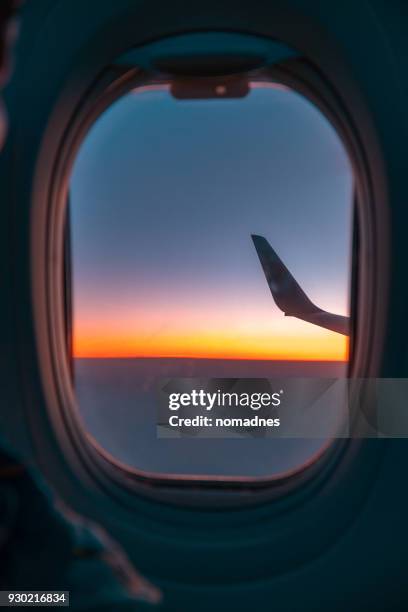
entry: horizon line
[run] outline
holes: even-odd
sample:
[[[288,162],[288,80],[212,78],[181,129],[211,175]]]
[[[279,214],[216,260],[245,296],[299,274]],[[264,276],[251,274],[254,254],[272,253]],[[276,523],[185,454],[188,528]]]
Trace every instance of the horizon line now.
[[[228,361],[263,361],[272,362],[276,361],[293,362],[313,362],[336,363],[348,363],[349,359],[347,358],[342,359],[306,358],[301,358],[297,359],[284,357],[278,358],[250,357],[233,357],[205,356],[183,355],[77,355],[73,354],[72,359],[153,359],[184,359],[205,360]]]

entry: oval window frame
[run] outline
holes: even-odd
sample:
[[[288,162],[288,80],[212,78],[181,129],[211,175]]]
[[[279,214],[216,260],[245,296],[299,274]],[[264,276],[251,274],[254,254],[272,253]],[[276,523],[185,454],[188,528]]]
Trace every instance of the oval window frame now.
[[[203,494],[206,490],[205,505],[222,505],[232,506],[274,499],[324,475],[339,458],[350,444],[348,440],[332,440],[309,462],[300,468],[279,476],[254,478],[172,475],[150,473],[124,465],[113,458],[97,444],[85,440],[84,431],[78,420],[74,392],[66,387],[69,366],[55,363],[64,410],[64,422],[71,431],[71,438],[74,442],[78,453],[92,463],[92,468],[119,486],[160,501],[194,506],[203,504]],[[52,196],[54,210],[64,206],[68,192],[68,177],[77,152],[87,132],[100,115],[117,99],[134,88],[154,85],[168,82],[168,77],[151,76],[139,68],[113,64],[100,75],[77,109],[57,162],[54,176]],[[324,78],[309,61],[297,58],[287,60],[264,70],[266,79],[286,86],[307,98],[322,112],[331,123],[344,144],[356,177],[364,176],[364,160],[347,116],[342,108],[341,102]],[[66,329],[66,322],[56,316],[53,327],[57,353],[63,354],[62,337],[58,330]],[[352,290],[352,311],[351,348],[355,346],[356,317],[358,300]],[[368,184],[362,184],[355,178],[356,201],[360,200],[369,190]],[[63,313],[63,304],[56,294],[48,312]],[[353,253],[352,287],[357,287],[356,274],[360,267],[355,264],[356,253]],[[53,265],[54,278],[52,282],[54,287],[62,286],[63,281]],[[58,245],[53,244],[53,252],[61,252],[61,237]],[[354,369],[352,357],[349,362],[349,375]],[[241,493],[253,491],[248,500]]]

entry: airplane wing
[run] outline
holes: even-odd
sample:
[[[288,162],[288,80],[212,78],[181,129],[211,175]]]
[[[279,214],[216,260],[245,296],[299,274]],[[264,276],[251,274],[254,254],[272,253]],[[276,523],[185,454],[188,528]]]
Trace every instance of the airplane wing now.
[[[316,325],[320,326],[344,335],[349,335],[349,318],[347,317],[327,312],[316,306],[308,297],[265,238],[258,235],[252,235],[252,239],[265,275],[266,279],[275,302],[282,312],[287,316],[293,316]]]

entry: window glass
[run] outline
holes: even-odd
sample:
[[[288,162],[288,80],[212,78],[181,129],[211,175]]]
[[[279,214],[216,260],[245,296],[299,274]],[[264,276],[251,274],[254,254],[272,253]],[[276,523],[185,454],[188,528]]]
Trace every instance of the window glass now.
[[[263,235],[312,302],[327,312],[349,316],[350,257],[353,181],[348,155],[334,128],[313,104],[285,86],[254,82],[246,98],[178,100],[172,96],[168,86],[139,88],[123,96],[98,118],[84,140],[75,161],[70,184],[70,213],[72,262],[74,382],[82,421],[90,436],[112,456],[131,467],[156,473],[238,476],[275,476],[308,463],[328,441],[321,439],[244,439],[156,438],[157,385],[164,379],[176,377],[218,378],[323,377],[345,377],[348,354],[348,336],[283,313],[273,299],[250,234]]]

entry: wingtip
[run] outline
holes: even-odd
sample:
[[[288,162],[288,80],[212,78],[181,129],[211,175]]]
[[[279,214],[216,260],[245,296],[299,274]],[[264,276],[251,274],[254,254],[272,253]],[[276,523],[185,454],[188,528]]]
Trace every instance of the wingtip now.
[[[267,239],[264,236],[256,234],[251,234],[251,237],[254,245],[258,253],[258,254],[262,252],[263,253],[269,252],[271,254],[276,258],[276,254],[273,250]]]

